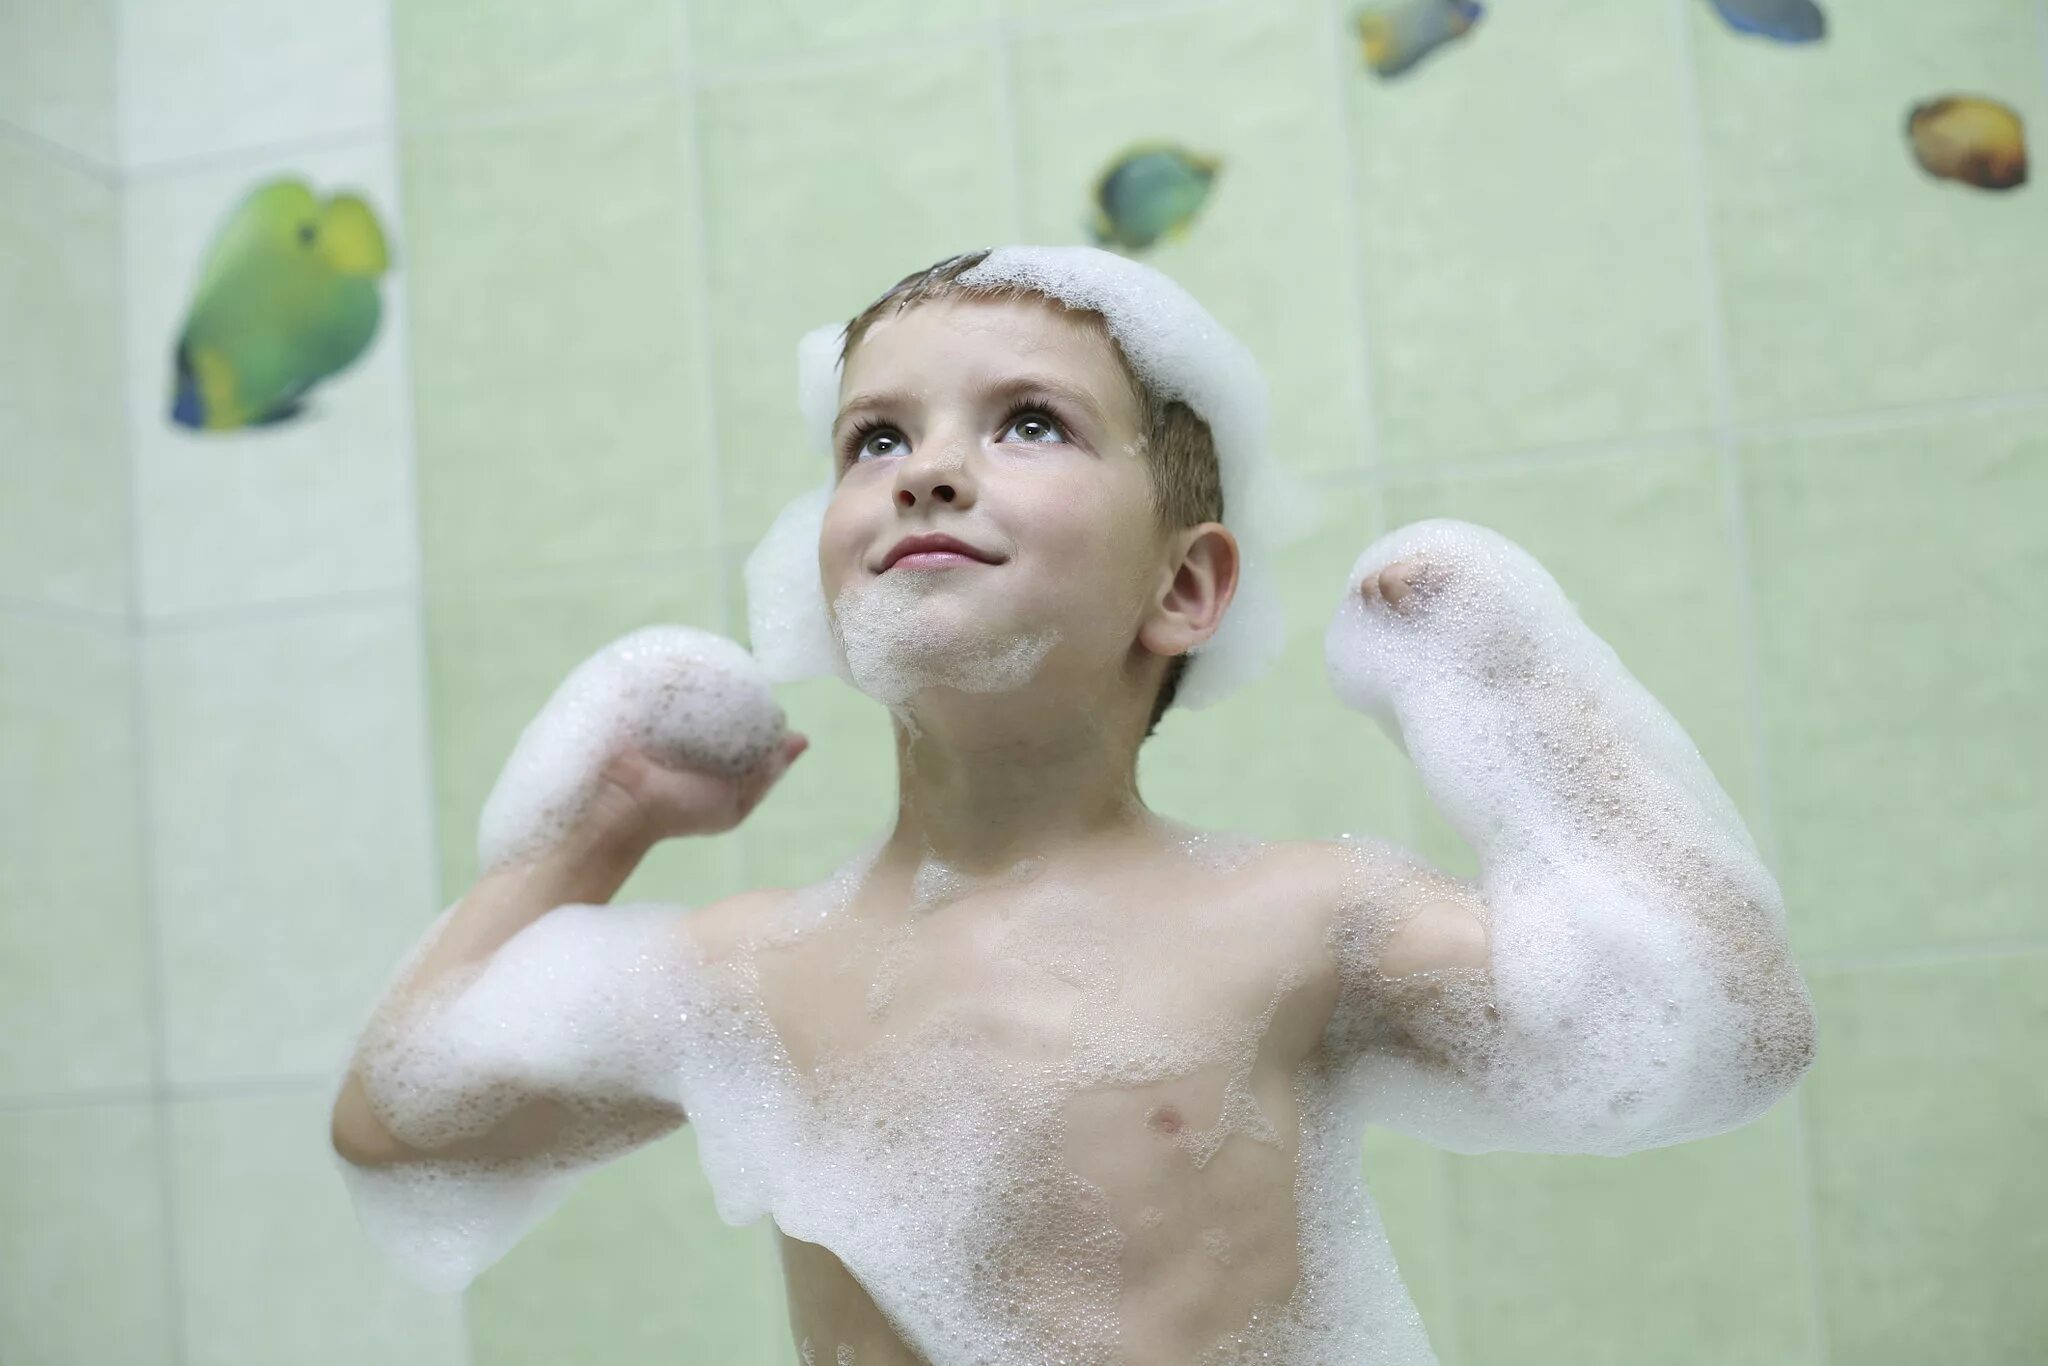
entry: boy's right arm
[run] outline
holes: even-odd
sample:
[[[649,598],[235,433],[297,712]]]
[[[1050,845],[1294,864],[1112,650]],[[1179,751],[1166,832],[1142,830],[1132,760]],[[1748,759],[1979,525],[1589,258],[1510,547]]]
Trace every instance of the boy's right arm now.
[[[445,1009],[480,979],[504,945],[554,912],[607,903],[654,844],[667,837],[719,833],[740,823],[807,745],[803,736],[786,733],[753,769],[735,776],[653,759],[643,747],[625,747],[609,759],[572,825],[546,847],[486,872],[442,920],[376,1009],[362,1043],[409,1044],[405,1029],[427,1034],[423,1007]],[[338,1092],[331,1119],[331,1144],[342,1158],[361,1169],[440,1160],[512,1165],[553,1155],[573,1116],[560,1083],[520,1074],[516,1053],[483,1060],[457,1084],[473,1092],[490,1092],[490,1127],[427,1144],[395,1136],[380,1113],[401,1104],[418,1114],[434,1106],[409,1078],[387,1077],[379,1088],[360,1048]],[[636,1147],[683,1124],[682,1105],[664,1093],[613,1090],[607,1097],[608,1146]],[[679,909],[672,926],[656,926],[653,951],[670,950],[678,965],[687,953]],[[578,1135],[577,1146],[588,1146],[588,1133]],[[445,1060],[450,1045],[436,1040]]]

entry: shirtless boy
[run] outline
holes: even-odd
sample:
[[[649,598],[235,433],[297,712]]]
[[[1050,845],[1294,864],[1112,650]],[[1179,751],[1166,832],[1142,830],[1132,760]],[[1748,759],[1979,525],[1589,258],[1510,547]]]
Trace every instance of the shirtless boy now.
[[[574,1175],[689,1122],[726,1220],[776,1219],[796,1349],[806,1362],[878,1365],[1432,1362],[1357,1168],[1362,1126],[1386,1123],[1460,1151],[1624,1152],[1718,1133],[1752,1120],[1791,1090],[1813,1055],[1811,1004],[1784,938],[1782,901],[1734,811],[1679,728],[1584,625],[1533,559],[1481,527],[1428,521],[1383,536],[1351,570],[1326,642],[1338,699],[1387,725],[1483,868],[1467,882],[1373,839],[1275,845],[1196,832],[1151,813],[1135,788],[1137,749],[1215,641],[1255,553],[1222,497],[1253,433],[1153,315],[1119,313],[1118,287],[1196,307],[1145,267],[1077,249],[1009,249],[950,260],[901,283],[848,327],[831,429],[837,465],[814,524],[816,572],[838,669],[895,715],[900,804],[884,837],[821,887],[754,891],[700,909],[605,905],[656,841],[731,829],[804,750],[738,648],[687,632],[631,636],[535,721],[485,814],[486,873],[402,965],[336,1098],[332,1140],[368,1220],[441,1285],[459,1286],[543,1215]]]

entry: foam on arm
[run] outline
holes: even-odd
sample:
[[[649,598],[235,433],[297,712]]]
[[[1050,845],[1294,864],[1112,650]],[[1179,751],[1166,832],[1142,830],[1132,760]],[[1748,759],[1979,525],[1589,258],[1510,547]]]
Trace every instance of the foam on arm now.
[[[1717,1134],[1755,1118],[1790,1090],[1813,1056],[1811,1003],[1784,939],[1784,904],[1741,819],[1681,727],[1582,621],[1552,577],[1522,549],[1483,527],[1441,519],[1415,523],[1382,537],[1359,558],[1325,640],[1329,675],[1340,700],[1375,717],[1410,757],[1433,801],[1479,857],[1477,883],[1452,878],[1389,846],[1361,856],[1356,902],[1336,946],[1350,1003],[1341,1009],[1367,1078],[1368,1117],[1456,1151],[1626,1152]],[[1359,588],[1393,563],[1405,561],[1415,590],[1396,606]]]

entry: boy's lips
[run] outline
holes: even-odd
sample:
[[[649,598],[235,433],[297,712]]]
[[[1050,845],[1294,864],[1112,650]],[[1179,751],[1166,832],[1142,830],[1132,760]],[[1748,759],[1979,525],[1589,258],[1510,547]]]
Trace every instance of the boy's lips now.
[[[921,566],[939,567],[950,563],[975,562],[990,564],[1001,563],[1000,558],[991,553],[951,536],[938,533],[927,533],[907,537],[897,543],[885,555],[877,572],[885,572],[900,562]]]

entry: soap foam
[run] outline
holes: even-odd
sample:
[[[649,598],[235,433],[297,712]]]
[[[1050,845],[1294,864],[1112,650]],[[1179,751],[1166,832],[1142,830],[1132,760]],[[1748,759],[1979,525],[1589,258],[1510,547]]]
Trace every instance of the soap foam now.
[[[1136,374],[1165,399],[1183,401],[1209,424],[1216,445],[1225,505],[1224,520],[1240,543],[1240,576],[1235,598],[1216,634],[1192,654],[1175,705],[1205,707],[1266,670],[1284,647],[1284,620],[1273,560],[1281,545],[1307,528],[1307,501],[1271,460],[1267,449],[1268,401],[1265,383],[1251,354],[1177,283],[1152,267],[1094,247],[998,247],[959,279],[965,285],[1015,284],[1074,308],[1098,312]],[[834,669],[825,622],[827,607],[816,564],[816,537],[830,493],[830,484],[794,499],[747,561],[750,639],[777,682],[823,675]],[[841,375],[836,344],[845,327],[835,324],[812,329],[799,343],[799,407],[817,450],[828,459]]]
[[[607,760],[630,746],[661,763],[738,777],[767,759],[784,733],[785,717],[763,670],[742,646],[712,633],[678,625],[658,625],[634,631],[608,644],[572,672],[521,736],[481,811],[478,851],[483,872],[535,854],[562,838],[586,809]]]

